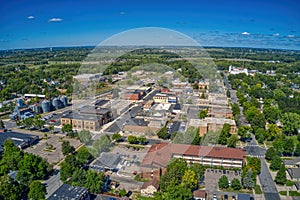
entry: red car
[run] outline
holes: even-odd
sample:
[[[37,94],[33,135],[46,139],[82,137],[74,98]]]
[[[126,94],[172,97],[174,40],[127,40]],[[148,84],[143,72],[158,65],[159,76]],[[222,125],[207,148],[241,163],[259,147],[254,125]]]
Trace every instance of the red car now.
[[[50,123],[55,123],[56,122],[53,118],[52,120],[51,118]]]

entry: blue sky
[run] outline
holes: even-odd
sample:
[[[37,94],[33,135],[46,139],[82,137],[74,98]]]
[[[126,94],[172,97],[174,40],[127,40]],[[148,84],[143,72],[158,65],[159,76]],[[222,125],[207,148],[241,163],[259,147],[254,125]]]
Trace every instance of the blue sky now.
[[[1,16],[0,21],[0,49],[27,48],[58,46],[69,46],[96,45],[107,38],[120,32],[135,28],[146,27],[160,27],[172,29],[188,35],[198,41],[202,46],[213,46],[258,47],[292,49],[300,49],[300,3],[296,0],[255,0],[242,2],[241,0],[184,0],[147,0],[88,0],[84,1],[66,0],[41,0],[1,0],[0,9]]]

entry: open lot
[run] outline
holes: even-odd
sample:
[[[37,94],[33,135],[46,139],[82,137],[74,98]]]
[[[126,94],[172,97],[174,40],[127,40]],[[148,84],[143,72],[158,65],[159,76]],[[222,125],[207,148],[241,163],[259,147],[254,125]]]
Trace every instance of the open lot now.
[[[38,144],[26,149],[25,151],[33,154],[38,155],[44,158],[50,163],[55,164],[57,163],[64,158],[64,157],[61,151],[61,145],[63,140],[69,141],[71,145],[75,147],[75,149],[79,147],[81,144],[79,140],[67,138],[63,136],[55,135],[49,135],[47,139],[44,139],[40,140]],[[53,147],[51,148],[49,150],[49,147]]]

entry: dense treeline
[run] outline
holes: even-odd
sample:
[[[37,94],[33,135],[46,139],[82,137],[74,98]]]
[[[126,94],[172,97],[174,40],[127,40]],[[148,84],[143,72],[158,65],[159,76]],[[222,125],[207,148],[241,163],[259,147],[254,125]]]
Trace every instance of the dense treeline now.
[[[6,140],[4,144],[4,152],[1,158],[0,163],[0,199],[23,199],[31,193],[33,193],[34,188],[38,185],[38,187],[42,186],[38,180],[42,180],[46,179],[51,172],[52,168],[44,159],[39,156],[24,152],[17,148],[11,140]],[[11,172],[16,172],[15,180],[7,174]],[[43,198],[39,199],[45,199],[45,191],[41,190]]]

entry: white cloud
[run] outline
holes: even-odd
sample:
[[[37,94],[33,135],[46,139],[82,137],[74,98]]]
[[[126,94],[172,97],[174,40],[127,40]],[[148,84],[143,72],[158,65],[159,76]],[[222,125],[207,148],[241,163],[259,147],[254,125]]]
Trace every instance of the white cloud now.
[[[36,17],[32,16],[28,16],[27,19],[34,19]]]
[[[280,36],[280,34],[279,33],[275,33],[275,34],[272,35],[274,36]]]
[[[242,35],[250,35],[250,33],[248,32],[243,32]]]
[[[52,18],[47,21],[49,22],[60,22],[64,20],[60,18],[59,18]]]
[[[123,11],[122,11],[118,14],[123,15],[127,14]]]

